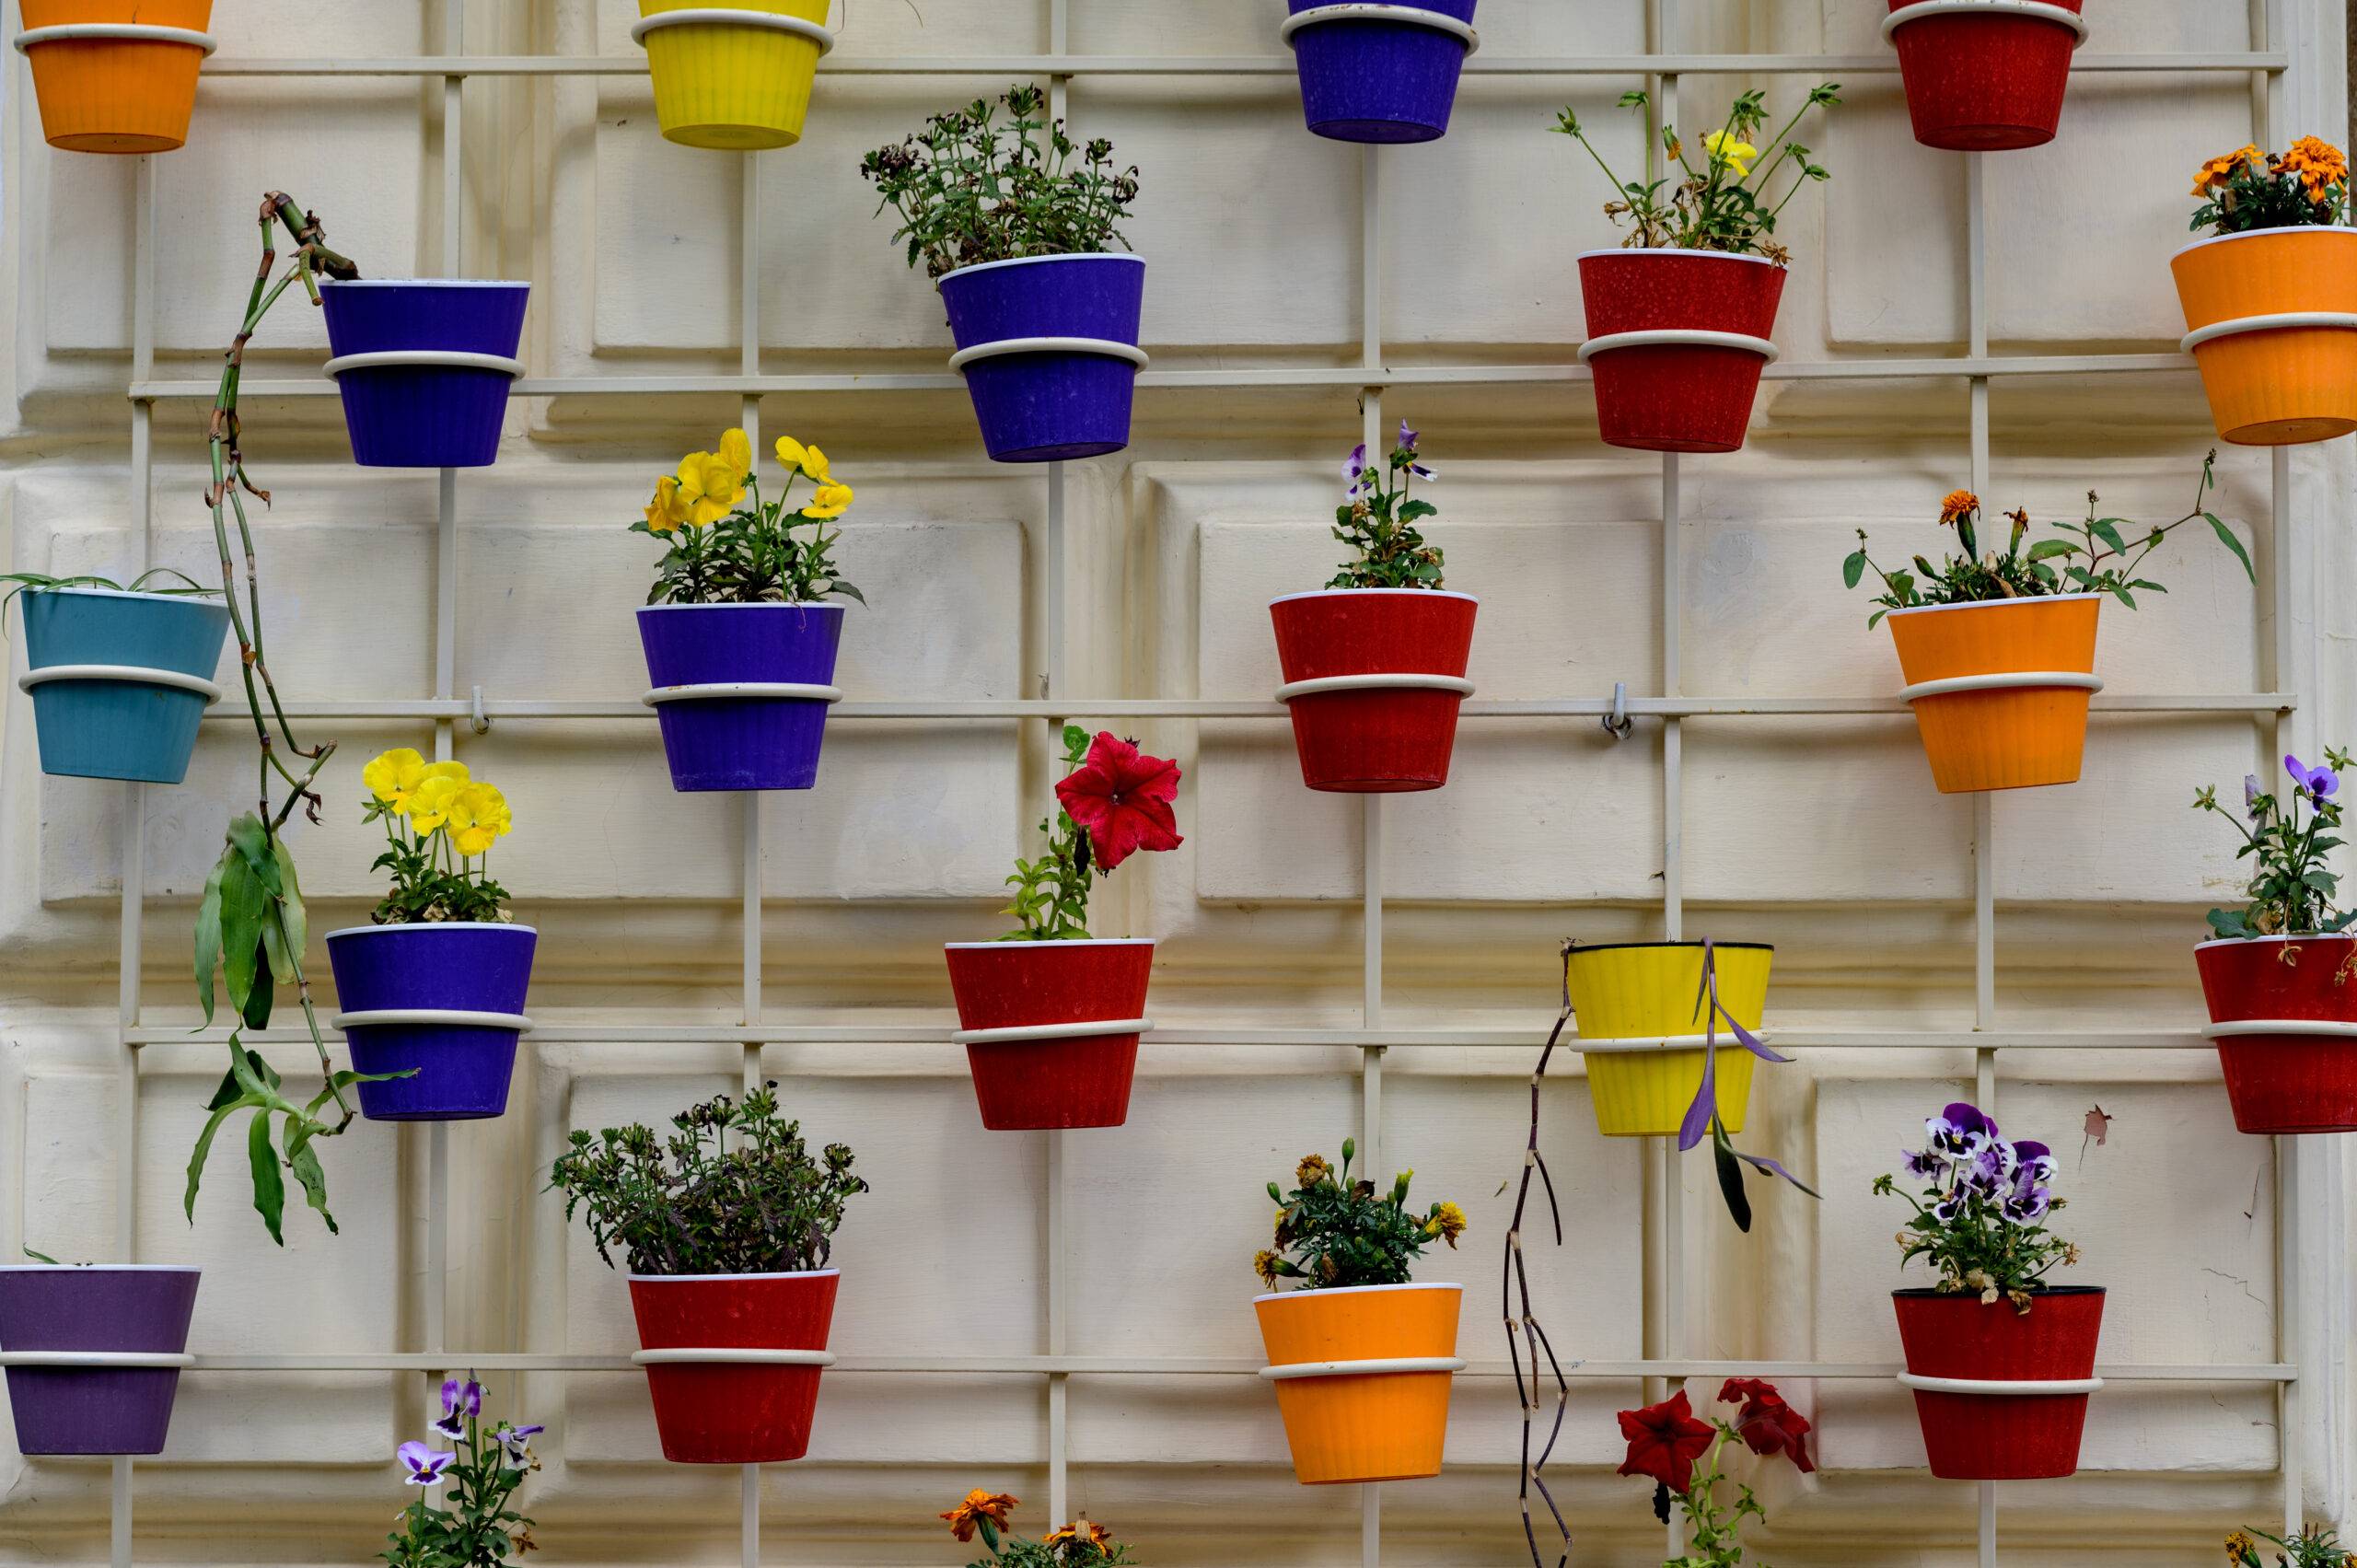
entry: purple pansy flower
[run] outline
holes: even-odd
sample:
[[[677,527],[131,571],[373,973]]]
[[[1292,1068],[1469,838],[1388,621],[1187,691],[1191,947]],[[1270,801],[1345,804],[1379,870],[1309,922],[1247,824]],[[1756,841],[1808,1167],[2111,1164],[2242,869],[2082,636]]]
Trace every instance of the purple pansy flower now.
[[[1355,494],[1364,485],[1366,470],[1365,464],[1366,446],[1363,443],[1356,447],[1345,463],[1344,475],[1350,494]]]
[[[1404,419],[1399,424],[1398,444],[1400,448],[1412,452],[1418,447],[1421,433],[1411,428]]]
[[[2019,1162],[2021,1180],[2038,1184],[2049,1183],[2059,1167],[2049,1146],[2038,1142],[2026,1140],[2013,1145]]]
[[[2309,769],[2294,755],[2287,754],[2284,760],[2285,767],[2300,790],[2308,795],[2313,801],[2320,805],[2337,791],[2340,781],[2337,773],[2327,765]]]
[[[2258,814],[2258,803],[2261,796],[2261,784],[2257,774],[2247,774],[2245,782],[2246,815],[2256,819]]]
[[[503,1425],[494,1435],[503,1450],[503,1465],[507,1469],[519,1471],[530,1469],[531,1459],[528,1440],[546,1430],[543,1424],[532,1424],[517,1427]]]
[[[442,1413],[430,1426],[433,1431],[455,1440],[464,1436],[466,1420],[480,1415],[484,1389],[479,1383],[470,1378],[462,1381],[452,1376],[445,1380],[441,1389]]]
[[[1920,1179],[1932,1179],[1943,1177],[1947,1167],[1947,1161],[1936,1152],[1902,1150],[1902,1158],[1908,1174]]]
[[[401,1446],[396,1454],[405,1469],[404,1483],[429,1489],[442,1483],[445,1472],[456,1459],[456,1453],[435,1450],[423,1442],[412,1441]]]
[[[1933,1150],[1961,1160],[1971,1160],[1996,1137],[1998,1129],[1994,1122],[1968,1102],[1951,1102],[1938,1117],[1928,1119],[1925,1125]]]

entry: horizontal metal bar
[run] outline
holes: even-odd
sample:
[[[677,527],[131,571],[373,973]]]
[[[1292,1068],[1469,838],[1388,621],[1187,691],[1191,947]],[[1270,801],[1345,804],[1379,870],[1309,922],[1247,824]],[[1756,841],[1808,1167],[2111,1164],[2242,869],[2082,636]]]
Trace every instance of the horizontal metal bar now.
[[[1283,719],[1288,712],[1283,703],[1247,700],[1106,698],[1050,701],[1014,699],[845,702],[831,709],[832,719],[918,721],[1061,720],[1076,716],[1178,719]],[[1470,719],[1588,718],[1621,711],[1637,717],[1777,717],[1864,715],[1907,716],[1911,710],[1894,697],[1630,698],[1619,705],[1609,697],[1481,701],[1463,703],[1461,716]],[[286,702],[287,716],[316,721],[465,718],[566,720],[647,719],[654,712],[637,701],[552,701],[484,698],[479,705],[471,699],[352,699]],[[2290,693],[2106,695],[2093,700],[2096,713],[2276,714],[2296,711],[2298,700]],[[250,720],[250,711],[241,704],[222,706],[205,715],[214,722]]]
[[[482,1371],[637,1372],[643,1370],[628,1355],[443,1352],[426,1353],[197,1355],[193,1372],[413,1372],[435,1374],[463,1368]],[[954,1376],[960,1375],[1209,1376],[1257,1377],[1266,1363],[1259,1358],[1004,1355],[997,1356],[842,1356],[831,1369],[838,1372]],[[1895,1363],[1750,1362],[1635,1359],[1590,1361],[1563,1366],[1566,1376],[1585,1380],[1750,1376],[1853,1381],[1895,1379],[1904,1366]],[[2279,1364],[2190,1365],[2098,1365],[2096,1374],[2110,1381],[2280,1384],[2297,1381],[2296,1367]],[[1459,1376],[1494,1379],[1513,1376],[1510,1363],[1473,1362]]]
[[[871,76],[1295,76],[1296,66],[1291,55],[1167,57],[1104,55],[896,56],[848,57],[835,53],[820,63],[821,75]],[[1477,76],[1617,77],[1660,74],[1887,75],[1899,71],[1894,53],[1864,54],[1689,54],[1501,57],[1480,53],[1466,61],[1466,75]],[[608,56],[451,55],[356,59],[276,58],[214,59],[203,67],[204,77],[309,76],[646,76],[646,57],[634,54]],[[2282,72],[2289,70],[2288,53],[2255,52],[2079,54],[2073,63],[2074,72],[2188,74]]]

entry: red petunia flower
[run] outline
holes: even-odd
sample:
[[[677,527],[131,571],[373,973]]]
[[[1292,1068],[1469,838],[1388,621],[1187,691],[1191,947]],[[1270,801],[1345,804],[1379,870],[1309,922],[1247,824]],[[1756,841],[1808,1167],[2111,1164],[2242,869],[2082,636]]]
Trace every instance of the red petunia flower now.
[[[1094,738],[1085,765],[1056,785],[1056,795],[1065,813],[1088,834],[1097,865],[1109,872],[1136,851],[1171,851],[1182,843],[1172,807],[1181,773],[1174,761],[1143,754],[1134,744],[1104,731]]]
[[[1682,1389],[1662,1403],[1639,1410],[1620,1411],[1618,1417],[1622,1434],[1629,1442],[1628,1455],[1617,1474],[1652,1478],[1680,1495],[1691,1487],[1695,1462],[1709,1449],[1716,1435],[1716,1428],[1694,1418],[1687,1395]]]
[[[1759,1379],[1730,1378],[1719,1393],[1720,1401],[1742,1406],[1735,1427],[1737,1434],[1756,1455],[1785,1454],[1804,1474],[1816,1469],[1804,1441],[1812,1424],[1787,1403],[1773,1385]]]

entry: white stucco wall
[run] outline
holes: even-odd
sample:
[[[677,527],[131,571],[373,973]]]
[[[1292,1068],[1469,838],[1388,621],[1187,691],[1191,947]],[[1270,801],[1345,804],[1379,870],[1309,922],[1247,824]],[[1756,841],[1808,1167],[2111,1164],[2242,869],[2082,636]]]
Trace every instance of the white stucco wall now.
[[[995,935],[1000,878],[1044,808],[1044,738],[1008,722],[836,724],[819,789],[762,807],[771,1021],[906,1026],[906,1043],[772,1046],[762,1063],[817,1136],[854,1145],[876,1190],[838,1242],[844,1355],[1035,1354],[1045,1348],[1045,1142],[979,1128],[960,1052],[945,1043],[944,941]],[[117,1117],[117,900],[125,793],[38,774],[29,712],[13,694],[0,731],[0,1252],[108,1250],[117,1145],[134,1139],[139,1252],[206,1268],[192,1348],[208,1353],[403,1351],[422,1346],[426,1289],[424,1133],[362,1125],[327,1151],[343,1236],[291,1215],[283,1252],[245,1206],[234,1158],[209,1183],[192,1229],[180,1214],[180,1173],[218,1048],[168,1044],[145,1053],[134,1128]],[[1465,1354],[1497,1361],[1499,1250],[1559,941],[1658,935],[1662,885],[1662,726],[1618,743],[1586,719],[1469,723],[1445,792],[1394,801],[1386,842],[1388,1021],[1405,1028],[1526,1031],[1528,1045],[1397,1047],[1387,1063],[1382,1143],[1423,1196],[1454,1196],[1475,1221],[1428,1274],[1468,1283]],[[2317,1516],[2350,1505],[2349,1175],[2337,1144],[2302,1152],[2303,1283],[2279,1301],[2270,1144],[2235,1133],[2206,1052],[2014,1052],[2003,1057],[2003,1120],[2063,1149],[2071,1228],[2110,1290],[2107,1362],[2252,1364],[2274,1358],[2279,1309],[2305,1354],[2297,1449]],[[1691,720],[1684,732],[1683,892],[1689,934],[1779,946],[1771,1022],[1791,1030],[1968,1030],[1974,1014],[1972,804],[1933,791],[1912,726],[1898,717]],[[1330,573],[1331,474],[1359,425],[1347,390],[1142,392],[1134,447],[1074,466],[1062,601],[1078,694],[1260,699],[1278,681],[1263,605]],[[466,87],[465,270],[529,280],[536,377],[734,372],[739,252],[737,161],[665,145],[638,77],[480,78]],[[1784,380],[1764,389],[1748,448],[1684,464],[1683,690],[1722,697],[1888,695],[1895,660],[1837,575],[1852,529],[1929,550],[1937,497],[1969,475],[1964,385],[1956,381]],[[519,915],[540,927],[532,1013],[611,1028],[737,1021],[740,822],[733,800],[673,796],[651,725],[503,720],[457,753],[515,801],[501,860]],[[1332,1152],[1358,1116],[1355,1049],[1154,1046],[1128,1125],[1067,1144],[1075,1355],[1249,1357],[1263,1183],[1311,1146]],[[1166,368],[1356,363],[1361,302],[1358,154],[1306,136],[1285,77],[1083,77],[1074,122],[1144,168],[1133,239],[1151,261],[1146,342]],[[2235,866],[2223,829],[2187,809],[2192,788],[2271,766],[2272,728],[2242,716],[2099,720],[2077,787],[1994,805],[2001,1027],[2184,1031],[2200,1019],[2189,944]],[[1597,440],[1584,388],[1398,389],[1386,401],[1426,431],[1452,583],[1483,599],[1473,673],[1486,698],[1608,695],[1662,686],[1660,465]],[[1162,940],[1152,1011],[1166,1026],[1274,1029],[1358,1022],[1359,804],[1301,789],[1280,723],[1116,726],[1181,761],[1183,851],[1137,862],[1100,893],[1099,928]],[[841,682],[853,699],[1035,695],[1044,668],[1045,488],[982,459],[962,393],[779,393],[763,427],[820,442],[860,492],[841,556],[873,608],[853,611]],[[656,474],[736,419],[733,395],[518,399],[497,467],[459,481],[458,688],[505,698],[630,700],[644,685],[630,610],[644,598],[646,542],[624,531]],[[132,338],[134,171],[45,148],[21,65],[6,102],[0,527],[16,570],[123,570],[136,549],[124,391]],[[157,375],[207,377],[245,296],[256,197],[279,188],[375,275],[434,272],[442,252],[440,83],[297,75],[207,83],[194,135],[157,166]],[[1821,1051],[1766,1075],[1749,1142],[1810,1171],[1822,1206],[1772,1194],[1750,1239],[1689,1162],[1682,1203],[1692,1354],[1832,1362],[1895,1360],[1887,1207],[1865,1190],[1929,1106],[1969,1081],[1966,1049]],[[1447,140],[1387,155],[1382,303],[1394,365],[1567,361],[1583,332],[1573,255],[1611,241],[1592,168],[1545,129],[1565,97],[1636,157],[1638,133],[1610,106],[1633,80],[1469,81]],[[2242,78],[2083,76],[2061,140],[1987,163],[1991,337],[2001,353],[2158,353],[2181,331],[2165,262],[2202,156],[2250,140]],[[634,1345],[622,1288],[539,1189],[565,1128],[652,1119],[735,1080],[734,1046],[527,1046],[509,1115],[451,1134],[449,1344],[613,1354]],[[423,1382],[393,1374],[199,1374],[185,1379],[170,1450],[139,1468],[140,1558],[343,1563],[370,1555],[401,1501],[383,1457],[422,1423]],[[433,685],[435,482],[352,466],[331,399],[264,401],[248,414],[247,447],[277,500],[261,528],[275,668],[303,700],[414,698]],[[1295,1487],[1267,1388],[1248,1377],[1075,1377],[1070,1389],[1074,1506],[1160,1564],[1293,1566],[1359,1561],[1358,1500]],[[812,1458],[765,1479],[770,1560],[798,1564],[954,1563],[932,1516],[970,1484],[1044,1519],[1039,1379],[830,1374]],[[904,271],[854,168],[863,151],[1001,83],[974,77],[830,76],[800,145],[761,166],[763,365],[770,371],[937,368],[948,339],[930,291]],[[1846,105],[1809,135],[1835,180],[1792,209],[1788,359],[1960,353],[1966,324],[1961,160],[1915,146],[1894,78],[1847,80]],[[2281,1506],[2272,1393],[2245,1385],[2121,1385],[2098,1399],[2073,1481],[2006,1487],[2003,1561],[2021,1566],[2205,1562]],[[503,1400],[551,1423],[528,1503],[552,1560],[731,1561],[737,1478],[665,1467],[631,1376],[494,1379]],[[2090,486],[2134,517],[2175,517],[2213,439],[2191,375],[2001,378],[1991,395],[1991,501],[2066,514]],[[1533,1251],[1540,1314],[1568,1353],[1663,1354],[1658,1178],[1638,1148],[1595,1133],[1577,1057],[1560,1058],[1542,1096],[1562,1250]],[[1768,1482],[1782,1568],[1972,1561],[1971,1489],[1925,1477],[1911,1412],[1897,1388],[1793,1384],[1818,1423],[1823,1470]],[[2258,691],[2275,632],[2227,556],[2205,539],[2156,562],[2167,598],[2106,618],[2101,667],[2112,691]],[[1460,1382],[1444,1478],[1388,1490],[1385,1562],[1509,1564],[1519,1554],[1512,1387]],[[209,725],[188,784],[147,793],[145,1017],[192,1024],[186,929],[226,815],[250,788],[250,742],[235,723]],[[2316,584],[2294,668],[2312,735],[2357,737],[2346,442],[2299,451],[2291,502]],[[222,59],[430,53],[441,44],[432,0],[219,0]],[[1611,1423],[1634,1382],[1582,1382],[1557,1483],[1582,1537],[1579,1562],[1658,1562],[1660,1540]],[[357,918],[374,896],[358,763],[389,744],[431,745],[431,726],[331,724],[328,821],[295,835],[316,929]],[[1275,0],[1072,0],[1075,53],[1270,56]],[[854,0],[843,56],[1031,55],[1048,43],[1042,0]],[[0,1438],[0,1562],[100,1561],[107,1551],[102,1465],[24,1460]],[[1867,0],[1692,4],[1670,46],[1690,51],[1879,53]],[[628,0],[465,0],[471,52],[634,56]],[[1642,0],[1489,0],[1491,56],[1629,54],[1647,47]],[[2089,52],[2230,52],[2249,47],[2244,7],[2217,0],[2097,0]],[[157,412],[155,556],[208,575],[200,403]],[[2282,0],[2292,132],[2342,139],[2341,6]],[[2265,455],[2228,450],[2216,509],[2259,549],[2274,540]],[[284,308],[257,345],[256,375],[308,377],[324,353],[319,322]],[[2084,1111],[2117,1116],[2111,1144],[2073,1157]],[[1689,77],[1689,106],[1751,83]]]

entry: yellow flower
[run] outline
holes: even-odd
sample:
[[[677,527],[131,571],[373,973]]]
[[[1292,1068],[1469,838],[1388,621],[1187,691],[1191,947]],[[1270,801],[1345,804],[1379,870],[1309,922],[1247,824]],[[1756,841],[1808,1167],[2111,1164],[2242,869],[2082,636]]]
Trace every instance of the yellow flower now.
[[[1256,1272],[1267,1285],[1273,1287],[1281,1274],[1279,1266],[1282,1260],[1278,1253],[1265,1249],[1256,1254],[1253,1264]]]
[[[776,442],[773,449],[780,463],[788,470],[789,474],[802,467],[807,456],[807,449],[791,436],[782,436]]]
[[[724,433],[718,454],[741,477],[751,473],[754,466],[754,457],[749,435],[741,428],[733,428]]]
[[[801,448],[802,453],[797,465],[804,475],[821,484],[830,482],[831,477],[829,459],[821,448],[812,446]]]
[[[849,485],[830,482],[821,484],[815,493],[812,499],[802,510],[803,517],[816,520],[830,519],[841,517],[854,501],[854,493]]]
[[[430,765],[408,799],[404,812],[409,818],[412,828],[420,833],[429,833],[443,826],[448,819],[453,803],[469,785],[469,776],[464,763],[449,762]]]
[[[2255,1543],[2247,1534],[2238,1530],[2227,1537],[2224,1543],[2229,1562],[2237,1565],[2243,1564],[2255,1549]]]
[[[1759,149],[1725,132],[1714,131],[1705,136],[1704,144],[1713,165],[1724,165],[1733,169],[1738,179],[1747,178],[1752,161],[1759,157]]]
[[[654,497],[644,512],[650,534],[661,535],[670,533],[690,521],[691,512],[677,478],[669,474],[659,478]]]
[[[447,823],[455,845],[461,855],[470,857],[485,854],[496,839],[512,829],[512,814],[501,792],[490,784],[476,783],[462,788],[449,803]]]
[[[1453,1202],[1445,1202],[1436,1205],[1427,1225],[1427,1233],[1443,1237],[1453,1250],[1456,1247],[1458,1239],[1468,1228],[1468,1220],[1460,1207]]]
[[[726,456],[697,451],[684,459],[678,471],[679,502],[687,508],[688,520],[700,527],[712,525],[729,516],[745,495],[745,470],[733,466]]]
[[[2236,151],[2208,160],[2198,172],[2191,194],[2205,197],[2213,187],[2228,183],[2238,168],[2255,165],[2264,155],[2257,145],[2247,145]]]
[[[401,811],[424,775],[427,765],[421,754],[412,749],[400,748],[387,750],[366,764],[363,772],[364,783],[377,800]]]

